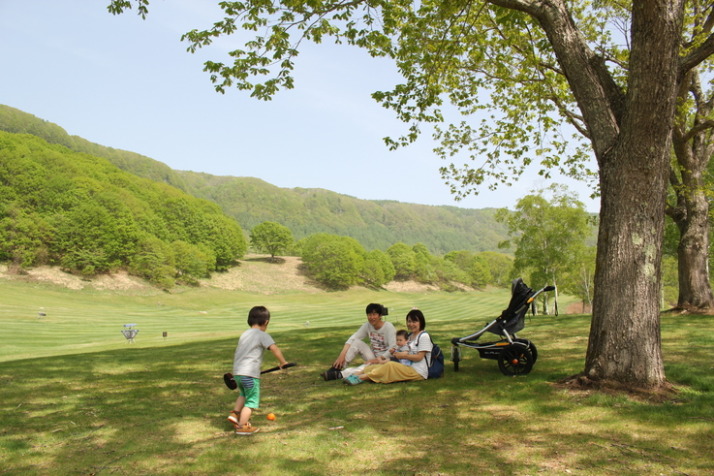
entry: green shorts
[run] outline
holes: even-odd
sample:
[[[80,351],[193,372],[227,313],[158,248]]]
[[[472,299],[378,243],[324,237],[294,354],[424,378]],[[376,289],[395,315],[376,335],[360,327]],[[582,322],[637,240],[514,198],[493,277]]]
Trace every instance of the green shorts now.
[[[260,398],[260,379],[247,376],[237,376],[236,380],[238,385],[239,394],[245,398],[245,406],[254,409],[259,408]]]

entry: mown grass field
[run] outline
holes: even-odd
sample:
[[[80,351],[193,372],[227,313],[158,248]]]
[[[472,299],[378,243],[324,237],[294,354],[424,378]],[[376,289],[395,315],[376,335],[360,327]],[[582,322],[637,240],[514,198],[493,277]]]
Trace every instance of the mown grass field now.
[[[251,474],[282,475],[351,474],[406,475],[511,474],[641,475],[705,475],[714,473],[714,395],[712,317],[662,317],[662,336],[667,374],[679,393],[663,403],[614,394],[571,392],[555,383],[582,370],[589,326],[589,315],[535,316],[520,334],[538,345],[539,359],[530,375],[511,379],[501,374],[495,361],[479,359],[477,352],[466,348],[459,373],[448,362],[449,338],[471,334],[508,304],[507,289],[478,293],[401,293],[358,291],[339,293],[283,293],[269,296],[207,289],[132,293],[68,289],[47,285],[2,280],[0,284],[0,323],[4,332],[0,354],[0,474],[35,475],[55,474],[182,475]],[[419,306],[427,316],[429,330],[448,355],[445,379],[393,385],[364,384],[355,387],[324,381],[318,376],[335,357],[345,340],[363,321],[367,302],[381,302],[390,308],[390,319],[400,329],[408,309]],[[274,314],[269,330],[289,360],[299,362],[299,367],[263,376],[262,408],[253,414],[261,432],[251,437],[235,436],[225,419],[236,395],[223,386],[222,373],[229,370],[236,339],[246,327],[247,310],[256,303],[268,306]],[[120,333],[125,323],[135,323],[140,330],[134,344],[128,343]],[[266,353],[264,367],[274,366],[271,354]],[[274,423],[264,419],[269,411],[278,415]]]

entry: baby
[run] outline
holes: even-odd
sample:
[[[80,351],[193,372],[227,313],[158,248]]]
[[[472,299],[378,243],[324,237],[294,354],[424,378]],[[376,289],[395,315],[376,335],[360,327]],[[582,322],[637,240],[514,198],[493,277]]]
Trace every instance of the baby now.
[[[396,334],[396,347],[389,351],[393,354],[397,352],[409,352],[408,339],[408,332],[405,330],[399,330]],[[393,356],[392,359],[406,365],[412,366],[412,361],[407,359],[397,359]]]

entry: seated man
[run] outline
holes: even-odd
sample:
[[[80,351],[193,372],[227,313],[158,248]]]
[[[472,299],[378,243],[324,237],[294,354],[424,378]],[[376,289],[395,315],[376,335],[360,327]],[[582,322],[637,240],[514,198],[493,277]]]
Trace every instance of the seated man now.
[[[396,330],[392,324],[383,320],[383,316],[387,314],[387,309],[380,304],[370,303],[366,308],[367,321],[348,339],[338,357],[329,369],[321,374],[325,381],[339,379],[351,375],[370,364],[380,363],[380,356],[389,360],[390,350],[396,346]],[[364,359],[364,365],[355,369],[345,368],[359,355]],[[369,345],[363,340],[369,337]]]

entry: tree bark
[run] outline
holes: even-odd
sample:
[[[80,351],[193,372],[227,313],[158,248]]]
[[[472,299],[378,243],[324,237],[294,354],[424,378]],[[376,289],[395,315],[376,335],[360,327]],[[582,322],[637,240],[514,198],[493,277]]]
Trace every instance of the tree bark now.
[[[620,144],[600,172],[602,192],[601,219],[599,231],[592,319],[584,375],[592,380],[610,380],[637,387],[658,387],[666,382],[662,359],[659,323],[661,244],[664,224],[665,178],[660,169],[666,166],[667,152],[661,146],[659,151],[651,151],[644,145],[648,138],[636,133],[631,139]],[[652,164],[643,170],[645,176],[635,173],[630,163]]]
[[[680,102],[684,103],[690,96],[694,105],[691,111],[685,110],[673,130],[673,146],[678,168],[670,173],[670,181],[675,192],[676,204],[667,208],[667,212],[677,226],[680,234],[677,252],[678,258],[678,274],[679,292],[677,309],[693,312],[710,312],[714,306],[714,298],[709,279],[709,206],[706,195],[704,175],[714,150],[712,125],[709,120],[714,104],[712,99],[705,96],[700,84],[700,73],[696,69],[687,75],[680,90]],[[693,119],[687,120],[687,113],[691,113]]]
[[[666,191],[669,166],[670,140],[678,88],[678,54],[682,25],[683,5],[680,1],[653,0],[633,2],[630,74],[619,136],[612,150],[598,156],[602,196],[592,322],[584,375],[593,380],[609,379],[634,386],[650,388],[664,386],[666,382],[662,358],[659,313],[661,249],[663,234]]]
[[[532,2],[513,0],[498,0],[504,7],[518,6],[538,19],[547,34],[584,118],[599,167],[601,202],[592,321],[583,375],[590,380],[615,382],[620,386],[654,388],[666,386],[661,349],[660,324],[660,266],[672,127],[679,81],[679,46],[682,32],[683,0],[633,0],[631,48],[627,89],[624,93],[618,89],[598,56],[588,48],[570,17],[564,1]]]
[[[708,203],[703,191],[700,189],[689,192],[685,201],[686,212],[677,214],[673,217],[680,233],[680,238],[677,251],[678,259],[678,270],[679,292],[677,309],[698,313],[703,312],[710,312],[714,306],[714,300],[709,279],[709,263],[708,259],[709,241],[709,222],[708,218],[709,208]]]
[[[589,380],[604,381],[611,380],[623,386],[653,388],[666,385],[661,349],[659,313],[661,255],[671,136],[679,80],[679,44],[682,32],[683,0],[634,0],[632,6],[632,35],[627,90],[623,95],[607,71],[602,60],[588,47],[571,18],[564,1],[532,2],[524,0],[492,0],[502,6],[526,11],[539,21],[549,39],[584,118],[599,167],[601,202],[592,320],[584,374]]]

